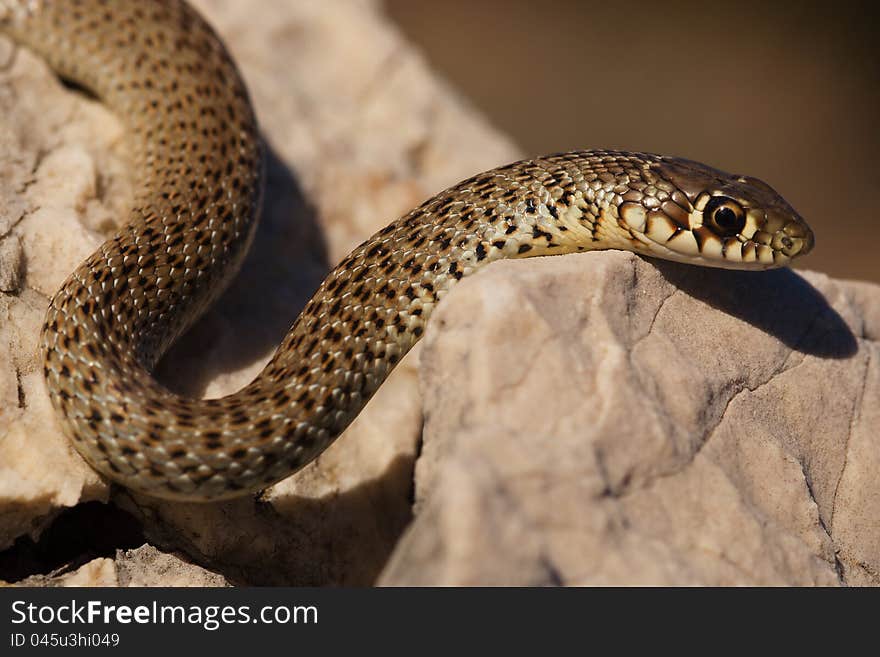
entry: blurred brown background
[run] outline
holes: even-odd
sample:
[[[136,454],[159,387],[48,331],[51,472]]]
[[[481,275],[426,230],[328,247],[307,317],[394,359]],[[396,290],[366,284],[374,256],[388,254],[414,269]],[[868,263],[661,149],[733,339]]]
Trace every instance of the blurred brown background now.
[[[877,24],[870,3],[772,3],[742,0],[735,3],[646,1],[594,2],[571,0],[385,0],[388,13],[423,50],[434,67],[532,155],[579,148],[608,147],[682,155],[733,172],[758,176],[774,186],[807,220],[816,231],[817,247],[800,265],[839,277],[880,281],[878,258],[878,185],[880,61],[873,31]]]

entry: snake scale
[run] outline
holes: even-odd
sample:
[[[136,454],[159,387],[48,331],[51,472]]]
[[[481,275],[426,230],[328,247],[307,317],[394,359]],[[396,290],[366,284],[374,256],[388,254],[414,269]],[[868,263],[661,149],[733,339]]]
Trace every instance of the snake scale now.
[[[257,226],[263,181],[261,142],[245,84],[220,39],[196,11],[180,0],[0,0],[0,31],[44,57],[59,74],[92,91],[125,121],[136,188],[129,221],[72,273],[51,301],[41,336],[45,377],[51,400],[77,450],[101,474],[129,488],[162,498],[212,501],[256,491],[295,472],[322,452],[349,424],[423,332],[435,305],[458,281],[495,260],[613,248],[709,266],[760,269],[784,265],[813,247],[813,234],[796,212],[765,183],[678,158],[619,151],[578,151],[522,161],[481,173],[434,196],[357,247],[326,277],[261,373],[241,391],[221,399],[192,399],[173,394],[155,380],[150,371],[169,346],[207,308],[237,271]]]

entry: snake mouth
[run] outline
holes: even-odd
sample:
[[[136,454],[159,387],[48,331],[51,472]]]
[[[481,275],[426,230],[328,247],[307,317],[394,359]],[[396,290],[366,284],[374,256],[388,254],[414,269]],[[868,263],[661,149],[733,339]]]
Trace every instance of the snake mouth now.
[[[664,242],[642,234],[633,235],[642,245],[642,251],[674,261],[718,268],[745,270],[763,270],[787,266],[796,258],[808,253],[814,246],[813,233],[801,223],[792,220],[782,228],[771,233],[766,230],[757,230],[748,238],[740,235],[723,239],[717,236],[706,237],[704,232],[681,229]]]
[[[778,243],[784,254],[791,258],[808,254],[813,249],[815,242],[815,238],[812,230],[803,223],[791,221],[785,225],[783,230],[778,232],[773,241],[774,244]]]
[[[708,257],[675,251],[663,245],[651,242],[643,252],[666,259],[686,264],[723,269],[740,270],[752,270],[759,271],[788,266],[793,259],[779,251],[775,251],[765,246],[752,243],[744,243],[741,253],[731,253],[721,257]]]
[[[811,251],[815,243],[815,239],[812,231],[803,220],[787,207],[785,212],[778,212],[773,209],[766,211],[763,231],[757,231],[755,239],[759,235],[765,238],[762,242],[772,248],[774,252],[789,259],[805,255]]]

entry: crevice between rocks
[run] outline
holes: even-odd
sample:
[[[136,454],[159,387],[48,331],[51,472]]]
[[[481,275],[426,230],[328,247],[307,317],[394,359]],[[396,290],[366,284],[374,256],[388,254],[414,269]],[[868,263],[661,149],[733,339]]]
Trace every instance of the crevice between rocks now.
[[[831,530],[822,517],[821,510],[819,506],[808,474],[802,463],[799,462],[807,491],[811,501],[816,508],[817,516],[819,524],[831,543],[831,547],[833,552],[834,566],[838,581],[842,586],[846,586],[847,582],[845,576],[845,571],[842,563],[838,557],[838,552]]]
[[[829,521],[829,525],[833,527],[834,519],[839,488],[846,470],[848,464],[850,447],[854,430],[857,422],[861,415],[860,411],[863,405],[869,370],[871,359],[871,351],[867,350],[863,371],[862,384],[858,395],[853,401],[853,406],[851,410],[851,415],[849,427],[847,432],[846,443],[844,450],[844,462],[841,468],[840,474],[834,488],[834,492],[832,497],[831,514]]]
[[[113,505],[96,502],[87,502],[67,509],[57,516],[36,541],[27,536],[20,536],[10,548],[0,552],[0,582],[15,583],[36,575],[59,575],[71,572],[88,562],[100,557],[114,558],[118,549],[131,549],[139,547],[147,542],[141,525],[134,516]]]

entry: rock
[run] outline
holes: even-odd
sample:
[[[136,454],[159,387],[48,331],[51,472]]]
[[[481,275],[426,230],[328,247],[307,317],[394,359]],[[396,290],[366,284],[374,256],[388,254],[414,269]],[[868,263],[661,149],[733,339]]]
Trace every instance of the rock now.
[[[169,586],[214,587],[227,586],[228,584],[222,576],[188,562],[177,555],[164,553],[149,545],[132,550],[118,550],[115,564],[119,586]]]
[[[498,263],[454,288],[432,318],[423,347],[420,376],[425,403],[424,448],[416,469],[417,514],[378,582],[388,585],[626,585],[805,585],[880,584],[880,440],[880,415],[874,402],[880,393],[879,286],[838,282],[810,271],[730,272],[645,260],[631,254],[611,252]]]
[[[53,584],[57,586],[74,587],[101,587],[118,586],[118,581],[113,560],[106,558],[98,558],[84,565],[73,572],[60,577]]]
[[[73,570],[56,574],[42,575],[35,575],[17,582],[18,586],[37,587],[115,587],[119,584],[115,565],[113,559],[101,557],[92,560]]]
[[[411,515],[412,472],[422,425],[413,353],[342,438],[315,463],[259,498],[209,505],[179,505],[134,498],[109,487],[86,466],[64,438],[45,394],[36,346],[48,299],[71,270],[108,235],[129,206],[132,190],[121,123],[99,103],[63,86],[40,59],[0,38],[0,302],[0,546],[9,547],[20,536],[38,537],[63,509],[92,500],[109,500],[138,516],[150,541],[169,552],[182,552],[238,583],[367,584],[374,580]],[[370,234],[440,190],[471,174],[517,158],[517,149],[429,72],[421,59],[373,3],[353,0],[329,4],[318,0],[279,4],[263,0],[264,11],[248,3],[202,0],[195,3],[224,37],[249,85],[269,151],[269,179],[261,227],[241,274],[212,310],[165,358],[158,374],[165,384],[189,394],[216,396],[237,390],[259,371],[333,263]],[[150,581],[157,585],[176,582],[172,575]]]
[[[145,545],[139,548],[131,550],[118,550],[115,559],[100,557],[89,561],[74,570],[53,575],[35,575],[19,582],[20,586],[86,586],[90,587],[125,586],[181,586],[216,587],[229,585],[223,577],[191,563],[176,555],[163,553],[151,546]]]
[[[5,239],[0,239],[0,292],[14,294],[18,292],[23,272],[23,252],[20,243],[16,237],[10,237]]]

